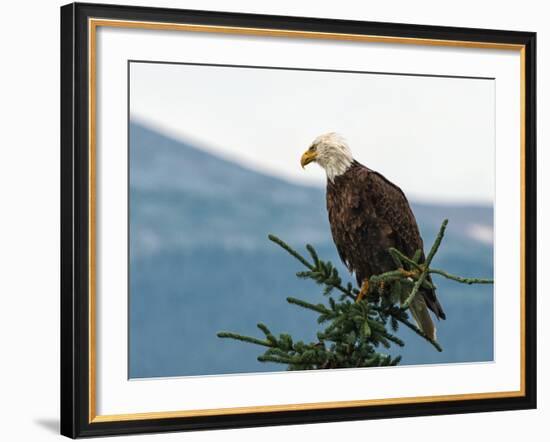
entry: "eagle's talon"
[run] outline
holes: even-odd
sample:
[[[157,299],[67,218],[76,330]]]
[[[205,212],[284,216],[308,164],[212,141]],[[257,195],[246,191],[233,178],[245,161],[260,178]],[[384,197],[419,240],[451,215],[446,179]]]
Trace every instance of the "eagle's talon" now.
[[[367,295],[369,287],[369,283],[368,279],[365,279],[362,284],[360,291],[356,298],[356,303],[358,303]]]

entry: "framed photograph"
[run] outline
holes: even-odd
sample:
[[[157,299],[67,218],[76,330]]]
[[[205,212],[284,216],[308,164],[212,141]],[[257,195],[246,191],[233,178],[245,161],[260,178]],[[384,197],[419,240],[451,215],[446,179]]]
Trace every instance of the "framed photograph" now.
[[[536,280],[535,33],[107,5],[72,4],[61,9],[61,433],[72,437],[289,424],[536,408]]]

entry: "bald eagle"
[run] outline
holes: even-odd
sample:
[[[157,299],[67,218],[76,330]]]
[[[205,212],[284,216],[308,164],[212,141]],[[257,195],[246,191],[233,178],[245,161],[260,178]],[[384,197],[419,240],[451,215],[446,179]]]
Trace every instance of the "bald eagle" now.
[[[392,246],[411,258],[418,249],[422,251],[420,262],[424,261],[423,242],[413,213],[406,197],[402,190],[379,173],[361,164],[353,158],[350,148],[344,138],[335,133],[327,133],[316,138],[301,158],[302,168],[314,161],[325,170],[327,179],[326,194],[326,203],[333,240],[341,259],[351,273],[354,273],[360,290],[358,300],[362,299],[368,289],[368,279],[372,276],[396,269],[396,265],[388,251]],[[421,288],[410,307],[412,314],[419,327],[435,341],[436,329],[428,310],[432,311],[438,319],[445,319],[445,314],[436,296],[435,289]]]

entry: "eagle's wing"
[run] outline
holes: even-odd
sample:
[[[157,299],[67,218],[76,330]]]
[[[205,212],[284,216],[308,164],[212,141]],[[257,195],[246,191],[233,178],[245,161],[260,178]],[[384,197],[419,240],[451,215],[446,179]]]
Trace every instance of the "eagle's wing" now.
[[[401,190],[379,174],[355,161],[347,173],[336,178],[335,183],[327,182],[327,206],[333,239],[341,259],[351,272],[356,274],[358,284],[370,276],[391,270],[395,267],[393,261],[387,251],[390,247],[395,247],[411,257],[417,249],[422,249],[422,241],[413,215],[406,198]]]
[[[361,176],[360,180],[365,182],[365,186],[361,186],[365,198],[368,198],[377,216],[378,222],[385,224],[378,230],[388,237],[382,243],[389,244],[393,243],[396,248],[409,257],[413,256],[417,250],[421,250],[420,263],[425,260],[423,248],[423,243],[416,220],[405,194],[400,188],[375,171],[363,168],[359,174]],[[445,319],[445,314],[437,298],[434,290],[422,289],[421,293],[425,299],[426,305],[440,318]]]
[[[423,243],[416,220],[405,195],[401,189],[377,172],[364,168],[360,174],[367,184],[361,188],[372,205],[378,220],[386,225],[385,231],[387,236],[392,238],[396,248],[411,258],[418,249],[423,250]]]

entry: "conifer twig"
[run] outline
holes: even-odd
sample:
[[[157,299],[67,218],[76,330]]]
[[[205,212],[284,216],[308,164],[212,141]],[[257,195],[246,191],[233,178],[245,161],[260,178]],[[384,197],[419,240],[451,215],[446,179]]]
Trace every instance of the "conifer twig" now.
[[[286,251],[292,256],[303,264],[307,268],[311,271],[315,269],[315,266],[307,261],[303,256],[291,247],[285,242],[273,234],[269,234],[268,239],[278,245]],[[331,284],[331,286],[335,288],[341,292],[348,297],[355,299],[355,297],[352,290],[344,288],[341,284],[337,283],[338,284]],[[310,254],[312,249],[314,252],[314,260],[317,255],[312,246],[308,245],[307,248],[310,252]],[[302,276],[306,277],[309,276],[309,272],[299,272],[298,276]]]
[[[400,309],[396,307],[392,307],[386,310],[376,305],[373,309],[383,314],[385,313],[389,315],[410,329],[415,333],[426,340],[432,345],[440,352],[444,351],[443,350],[440,344],[436,341],[432,339],[418,327],[406,318],[402,316],[405,312]]]
[[[267,347],[271,347],[273,346],[269,341],[263,340],[248,336],[242,335],[236,333],[230,332],[218,332],[217,335],[220,338],[228,338],[241,341],[263,346]]]
[[[425,261],[422,265],[422,271],[415,283],[412,290],[410,294],[402,305],[402,309],[405,310],[410,306],[422,284],[429,273],[429,267],[433,258],[437,252],[443,238],[448,221],[449,220],[445,219],[442,224],[431,249]]]
[[[302,256],[301,255],[282,240],[275,236],[276,235],[269,234],[268,236],[269,240],[270,240],[278,245],[299,261],[306,267],[311,270],[315,267],[311,264]]]
[[[410,265],[413,268],[419,271],[423,270],[422,269],[420,265],[415,261],[414,260],[409,258],[398,250],[393,247],[389,249],[390,254],[391,254],[399,259],[399,261],[403,261]]]
[[[437,274],[451,280],[469,285],[476,284],[494,284],[494,279],[478,278],[469,278],[457,276],[449,273],[442,270],[436,269],[429,269],[429,273],[433,274]]]
[[[442,352],[443,350],[441,346],[438,342],[434,340],[425,333],[419,328],[415,325],[406,319],[402,318],[395,318],[410,329],[417,334],[423,338],[436,348],[438,352]]]
[[[296,305],[319,313],[324,314],[330,313],[330,309],[329,311],[323,304],[312,304],[308,302],[295,298],[291,297],[287,297],[286,299],[288,303]]]

